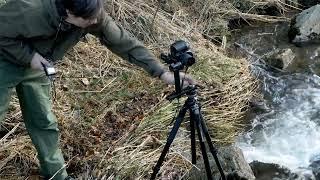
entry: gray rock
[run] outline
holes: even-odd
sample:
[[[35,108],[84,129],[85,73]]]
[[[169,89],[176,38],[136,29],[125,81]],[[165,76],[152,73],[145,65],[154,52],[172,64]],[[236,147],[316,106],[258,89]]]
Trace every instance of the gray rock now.
[[[292,19],[291,26],[288,34],[289,36],[289,40],[293,43],[300,45],[307,43],[314,42],[320,42],[320,22],[319,24],[320,18],[320,5],[317,5],[312,7],[301,12],[299,15]]]
[[[233,146],[228,146],[230,147],[221,148],[218,155],[224,160],[225,172],[226,170],[227,174],[237,174],[240,178],[239,180],[241,179],[254,180],[255,178],[251,169],[249,165],[245,159],[241,149],[237,147]]]
[[[296,56],[293,51],[289,48],[285,49],[279,50],[277,50],[270,53],[264,58],[267,65],[274,67],[279,69],[286,70],[293,61]]]
[[[234,146],[230,146],[226,147],[220,148],[218,150],[218,157],[225,174],[227,178],[227,180],[254,180],[255,178],[251,169],[249,165],[246,161],[241,150],[241,149],[238,148]],[[203,161],[198,161],[196,167],[198,168],[193,168],[189,174],[187,178],[188,179],[206,180],[207,179],[206,172]],[[218,180],[220,178],[220,174],[213,158],[210,153],[210,164],[212,168],[214,179]]]
[[[316,180],[316,179],[312,173],[313,172],[305,172],[297,173],[291,172],[290,170],[285,167],[281,166],[277,164],[269,163],[265,163],[257,161],[253,161],[250,165],[252,169],[257,180],[305,180]]]
[[[280,166],[276,164],[259,162],[260,161],[253,161],[250,165],[257,179],[264,180],[268,180],[273,178],[282,179],[289,179],[290,176],[292,176],[290,170],[286,168]]]

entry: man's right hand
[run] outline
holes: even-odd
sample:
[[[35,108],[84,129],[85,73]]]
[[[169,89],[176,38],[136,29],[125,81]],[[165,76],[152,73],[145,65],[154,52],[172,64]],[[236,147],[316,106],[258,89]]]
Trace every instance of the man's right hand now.
[[[43,71],[44,70],[43,65],[43,64],[46,65],[50,65],[50,63],[38,53],[35,53],[31,61],[30,66],[31,68],[35,70],[39,70]]]
[[[180,81],[183,82],[183,87],[186,87],[190,85],[196,85],[197,83],[191,76],[186,74],[182,72],[179,73],[180,77]],[[160,78],[164,83],[173,85],[175,84],[175,80],[174,75],[172,72],[164,72],[160,77]]]

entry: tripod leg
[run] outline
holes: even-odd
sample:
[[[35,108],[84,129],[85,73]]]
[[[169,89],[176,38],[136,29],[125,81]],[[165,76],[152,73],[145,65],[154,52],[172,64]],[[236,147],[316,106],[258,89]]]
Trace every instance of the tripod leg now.
[[[192,164],[196,164],[196,147],[195,143],[196,145],[195,136],[195,126],[193,114],[191,113],[191,109],[190,112],[190,123],[191,139],[191,148],[192,160]]]
[[[167,139],[167,141],[161,154],[159,159],[158,159],[157,163],[154,168],[150,179],[153,180],[156,178],[157,173],[158,173],[163,162],[167,153],[168,153],[170,147],[174,139],[181,124],[183,120],[186,113],[187,109],[184,105],[181,110],[180,110],[175,122],[175,123]]]
[[[220,163],[218,158],[217,155],[217,151],[215,147],[214,147],[206,125],[203,119],[203,117],[201,113],[199,113],[199,118],[200,118],[199,120],[201,124],[202,130],[206,138],[210,151],[214,158],[217,165],[219,171],[221,175],[221,179],[224,180],[226,180],[226,178]]]
[[[206,170],[208,180],[212,180],[211,168],[210,165],[206,150],[205,143],[205,141],[203,135],[201,124],[199,120],[200,120],[200,118],[196,116],[198,115],[193,115],[196,121],[196,125],[198,134],[198,136],[200,143],[202,154]]]

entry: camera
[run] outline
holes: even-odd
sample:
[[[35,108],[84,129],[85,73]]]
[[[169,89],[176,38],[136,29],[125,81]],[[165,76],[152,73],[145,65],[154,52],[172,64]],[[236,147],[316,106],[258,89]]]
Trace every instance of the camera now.
[[[193,65],[195,63],[195,59],[193,54],[190,50],[188,43],[182,40],[178,40],[170,46],[170,54],[166,55],[167,54],[162,53],[160,57],[165,62],[168,64],[170,64],[170,69],[176,69],[181,70],[186,66],[188,67]]]

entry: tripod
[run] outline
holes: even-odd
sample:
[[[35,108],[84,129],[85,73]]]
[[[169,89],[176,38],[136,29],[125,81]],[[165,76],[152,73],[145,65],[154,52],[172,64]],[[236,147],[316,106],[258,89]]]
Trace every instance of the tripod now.
[[[184,93],[188,97],[183,106],[180,110],[178,116],[177,116],[173,127],[167,139],[167,141],[155,167],[154,166],[153,172],[150,179],[153,180],[156,178],[157,173],[158,173],[167,153],[168,153],[170,147],[187,112],[189,110],[190,118],[191,140],[191,144],[192,164],[196,164],[196,146],[195,131],[197,130],[198,137],[205,166],[208,180],[213,180],[211,172],[210,164],[208,158],[206,150],[205,142],[207,142],[209,149],[213,156],[216,164],[221,175],[221,180],[226,180],[226,178],[223,171],[217,156],[217,151],[212,142],[202,115],[201,112],[201,108],[198,101],[196,97],[197,91],[197,86],[189,86],[180,91],[182,93],[175,93],[167,97],[168,100],[173,100],[174,98],[181,97]],[[175,78],[177,78],[176,75],[177,73],[175,71]]]
[[[226,178],[223,171],[217,156],[217,151],[213,145],[201,112],[201,108],[196,96],[197,96],[197,86],[193,85],[187,87],[182,90],[183,80],[181,85],[180,79],[180,75],[179,71],[184,69],[185,66],[189,67],[195,63],[195,59],[192,52],[191,52],[188,44],[184,41],[181,40],[176,42],[170,46],[170,54],[166,55],[161,53],[161,59],[171,66],[169,66],[170,71],[174,72],[175,88],[175,92],[166,98],[171,101],[176,98],[179,98],[185,95],[188,97],[183,106],[180,110],[177,117],[176,117],[174,125],[167,139],[167,141],[161,154],[154,168],[150,179],[153,180],[155,179],[165,158],[183,120],[188,110],[189,111],[190,117],[191,140],[191,144],[192,164],[196,164],[196,135],[195,131],[197,130],[198,137],[200,144],[202,154],[208,179],[213,180],[209,161],[208,156],[206,150],[205,142],[207,142],[209,149],[213,156],[216,164],[221,175],[221,180],[226,180]]]

